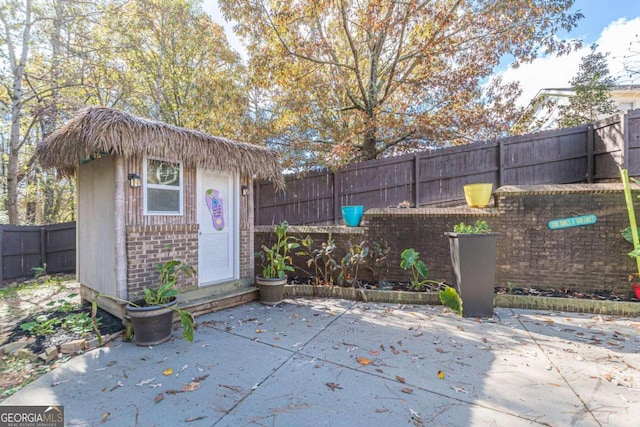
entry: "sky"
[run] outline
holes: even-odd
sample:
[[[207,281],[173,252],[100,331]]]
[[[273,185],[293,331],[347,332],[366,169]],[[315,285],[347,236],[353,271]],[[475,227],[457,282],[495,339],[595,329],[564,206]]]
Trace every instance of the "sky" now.
[[[630,48],[640,53],[640,0],[576,0],[572,10],[581,12],[584,16],[572,32],[557,35],[563,39],[580,39],[583,43],[583,48],[569,55],[559,57],[555,56],[540,58],[531,63],[522,65],[517,69],[509,68],[506,64],[496,71],[496,75],[502,76],[504,82],[520,81],[523,92],[518,101],[519,106],[526,106],[540,89],[570,87],[569,80],[576,75],[582,57],[588,54],[591,44],[598,43],[598,52],[610,52],[608,59],[611,75],[619,78],[619,83],[631,83],[640,84],[640,77],[636,76],[635,80],[630,80],[622,65],[625,56],[630,55]],[[225,22],[219,11],[216,0],[203,0],[204,9],[212,16],[213,20],[223,25],[232,48],[245,57],[247,52],[233,32],[233,24]]]

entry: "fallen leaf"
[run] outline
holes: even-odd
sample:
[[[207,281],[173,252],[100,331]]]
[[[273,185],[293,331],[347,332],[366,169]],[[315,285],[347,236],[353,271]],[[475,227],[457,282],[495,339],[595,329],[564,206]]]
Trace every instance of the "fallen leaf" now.
[[[209,374],[198,377],[196,377],[192,380],[195,381],[199,382],[204,380],[207,379],[209,375],[207,375]]]
[[[391,349],[392,353],[396,355],[400,353],[393,345],[390,345],[389,348]]]
[[[150,379],[140,381],[140,382],[135,385],[137,386],[143,386],[152,382],[155,380],[155,377]]]
[[[333,391],[335,391],[335,389],[343,389],[339,384],[331,383],[326,383],[327,386]]]
[[[364,366],[365,365],[369,365],[371,362],[371,360],[365,357],[357,357],[357,359],[356,359],[358,363]]]
[[[376,368],[375,371],[381,373],[383,373],[383,370],[380,368]]]
[[[189,383],[182,388],[182,391],[187,392],[191,392],[197,390],[199,387],[200,389],[200,382],[196,381],[193,381]]]
[[[400,346],[402,346],[403,345],[402,340],[400,340],[396,343]]]
[[[413,393],[413,390],[409,388],[405,388],[407,387],[403,388],[400,390],[404,393],[409,394]]]
[[[123,387],[123,383],[119,381],[118,381],[115,386],[110,389],[110,391],[113,391],[118,388]]]
[[[556,383],[548,383],[548,385],[555,387],[561,387],[561,385]]]
[[[385,408],[381,409],[376,409],[375,412],[378,413],[384,413],[389,412],[389,409],[384,409]]]
[[[482,336],[481,340],[483,343],[487,343],[488,342],[487,338],[483,337]]]
[[[168,376],[173,374],[173,369],[171,368],[169,368],[164,371],[161,373],[165,376]]]
[[[109,412],[104,412],[106,413],[103,413],[101,422],[104,423],[109,419],[107,418],[111,415],[110,414]]]
[[[464,331],[464,328],[461,326],[457,326],[457,329],[461,331]]]
[[[279,341],[281,339],[278,337],[274,337],[275,342],[276,341]]]
[[[384,344],[382,344],[381,343],[380,348],[383,352],[386,351],[385,348]]]
[[[200,417],[189,417],[185,419],[185,422],[192,422],[204,419],[206,417],[202,416],[198,416]]]
[[[371,350],[370,349],[369,354],[373,356],[377,356],[381,353],[380,352],[375,350]]]
[[[159,393],[156,397],[155,399],[155,403],[157,403],[163,400],[164,398],[164,397],[163,393]]]
[[[264,330],[260,329],[256,329],[256,331],[254,332],[259,333],[264,333]]]
[[[296,318],[300,315],[298,313],[294,313],[292,316],[294,318]]]
[[[405,379],[405,378],[395,375],[397,376],[395,377],[398,382],[399,380],[399,382],[404,384],[406,382]]]
[[[436,347],[435,350],[436,352],[441,353],[446,353],[446,351],[440,347]]]
[[[443,371],[439,370],[437,374],[439,379],[442,379],[440,380],[444,379],[445,375]]]
[[[174,395],[179,393],[183,393],[181,392],[183,391],[172,389],[164,391],[168,394]]]

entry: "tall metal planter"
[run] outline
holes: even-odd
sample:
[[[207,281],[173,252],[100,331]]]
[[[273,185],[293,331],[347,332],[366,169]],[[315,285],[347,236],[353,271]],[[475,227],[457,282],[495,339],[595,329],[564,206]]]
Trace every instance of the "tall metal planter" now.
[[[463,316],[468,317],[493,317],[493,303],[495,279],[497,238],[500,233],[467,234],[448,232],[444,234],[449,237],[451,259],[457,288],[463,302]]]

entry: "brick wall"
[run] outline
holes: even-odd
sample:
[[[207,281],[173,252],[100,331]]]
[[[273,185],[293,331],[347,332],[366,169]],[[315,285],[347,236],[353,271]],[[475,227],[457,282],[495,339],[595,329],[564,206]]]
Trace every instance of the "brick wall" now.
[[[198,266],[198,224],[180,224],[178,225],[165,225],[131,226],[127,227],[128,287],[128,299],[134,301],[142,298],[144,294],[142,288],[147,287],[157,287],[159,275],[155,267],[155,263],[176,259],[191,265],[197,272]],[[181,275],[178,280],[177,288],[181,291],[198,287],[197,277],[189,278]]]
[[[406,248],[415,248],[429,267],[431,279],[454,283],[450,259],[448,238],[443,233],[453,230],[453,225],[461,222],[472,223],[479,219],[487,221],[492,230],[499,232],[496,266],[496,286],[505,286],[508,281],[518,286],[546,289],[569,289],[586,291],[607,290],[622,294],[631,294],[626,277],[636,269],[635,261],[626,255],[632,248],[620,235],[619,231],[629,225],[622,184],[591,184],[512,186],[501,187],[494,194],[495,206],[485,209],[455,208],[371,209],[364,214],[363,227],[350,229],[345,227],[290,227],[294,235],[301,237],[311,234],[319,242],[326,239],[328,231],[343,228],[352,233],[339,235],[332,231],[339,249],[336,260],[344,255],[348,240],[358,242],[365,240],[369,243],[387,241],[392,247],[388,260],[389,269],[388,280],[410,280],[410,274],[400,268],[400,253]],[[595,214],[598,221],[592,225],[552,230],[547,226],[550,220],[586,215]],[[271,237],[272,227],[256,227],[256,249]],[[635,209],[640,212],[637,196],[640,192],[640,186],[633,186]],[[301,267],[305,260],[297,260]]]

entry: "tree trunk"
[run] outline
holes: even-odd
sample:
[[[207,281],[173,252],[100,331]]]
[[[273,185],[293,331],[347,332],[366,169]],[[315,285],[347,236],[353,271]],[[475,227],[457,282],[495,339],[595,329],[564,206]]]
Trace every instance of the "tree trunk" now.
[[[18,184],[19,152],[22,145],[20,129],[20,123],[23,105],[23,93],[22,82],[29,50],[32,23],[31,18],[32,4],[31,0],[27,0],[25,4],[25,18],[24,29],[22,34],[20,59],[16,55],[16,47],[13,41],[10,28],[12,26],[4,12],[0,14],[0,18],[5,29],[7,52],[9,57],[13,80],[12,91],[9,95],[11,99],[11,125],[9,147],[9,155],[7,169],[7,207],[9,224],[19,224],[18,197]]]

